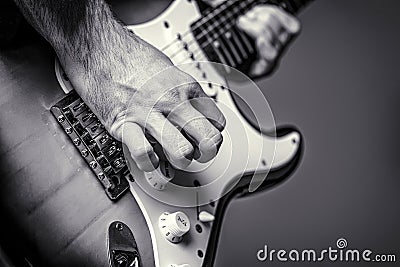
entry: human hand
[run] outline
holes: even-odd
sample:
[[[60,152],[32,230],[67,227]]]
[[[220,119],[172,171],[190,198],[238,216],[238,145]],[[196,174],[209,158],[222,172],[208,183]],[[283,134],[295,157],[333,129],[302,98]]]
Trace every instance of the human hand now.
[[[221,133],[225,125],[225,118],[212,99],[205,94],[200,86],[191,76],[175,67],[167,56],[133,34],[122,28],[114,32],[105,33],[99,43],[93,44],[84,61],[80,59],[82,55],[70,55],[57,51],[61,62],[73,85],[82,98],[102,122],[113,137],[123,142],[128,148],[133,159],[142,171],[152,171],[158,166],[160,157],[164,157],[177,168],[185,168],[193,158],[203,162],[211,160],[217,153],[222,141]],[[149,135],[159,143],[163,149],[163,155],[157,154],[148,139]]]
[[[256,77],[272,73],[276,68],[286,48],[300,32],[301,25],[298,19],[277,6],[264,4],[265,5],[259,5],[254,7],[245,14],[239,17],[237,23],[238,27],[254,39],[256,43],[256,47],[258,56],[256,61],[252,65],[249,73],[251,77]],[[227,0],[202,0],[214,8]]]
[[[286,48],[297,35],[299,34],[301,26],[299,20],[295,17],[276,6],[272,5],[260,5],[255,7],[239,18],[237,24],[239,28],[255,39],[258,57],[251,67],[250,72],[251,77],[255,77],[272,73],[277,66],[282,55]]]

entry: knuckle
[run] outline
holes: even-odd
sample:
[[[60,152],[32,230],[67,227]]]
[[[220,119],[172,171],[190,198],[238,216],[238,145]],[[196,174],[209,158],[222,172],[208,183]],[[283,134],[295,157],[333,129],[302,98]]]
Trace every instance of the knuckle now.
[[[203,90],[200,84],[195,80],[192,80],[188,82],[185,87],[185,91],[186,91],[188,95],[197,96],[195,97],[200,96],[203,91]]]
[[[278,51],[275,49],[271,49],[273,50],[269,51],[269,54],[268,52],[266,58],[268,61],[272,61],[272,62],[276,60],[278,57]]]
[[[165,92],[163,96],[160,100],[157,106],[163,110],[171,106],[171,102],[174,103],[181,98],[182,89],[181,91],[180,88],[175,87]]]
[[[151,132],[156,132],[158,128],[159,122],[157,118],[156,120],[156,117],[150,114],[148,116],[144,115],[140,122],[140,124],[144,126],[143,127]]]
[[[178,72],[176,77],[177,77],[182,84],[190,84],[197,83],[195,79],[189,74],[188,73],[181,70],[178,71],[180,72]]]
[[[217,130],[211,129],[213,130],[209,130],[206,139],[205,137],[205,141],[209,141],[204,143],[207,144],[206,149],[210,149],[211,148],[215,145],[215,146],[219,146],[223,139],[221,133]]]
[[[205,132],[205,137],[208,139],[213,139],[217,137],[220,133],[215,127],[212,127],[211,124],[209,128],[208,126]]]
[[[263,13],[260,17],[262,20],[264,24],[269,23],[274,17],[274,13],[269,11],[270,12],[267,12]]]
[[[242,16],[239,17],[237,21],[237,22],[239,26],[244,26],[242,25],[246,23],[246,17],[242,15]]]
[[[223,138],[221,134],[219,133],[212,138],[212,139],[215,143],[216,146],[219,147],[223,140]]]
[[[177,159],[190,158],[191,158],[194,152],[194,147],[187,141],[183,141],[179,143],[175,152],[173,156]]]
[[[261,57],[266,60],[268,61],[272,61],[276,59],[278,56],[278,52],[276,48],[275,48],[271,45],[267,45],[266,40],[259,40],[261,41],[257,42],[257,46]]]

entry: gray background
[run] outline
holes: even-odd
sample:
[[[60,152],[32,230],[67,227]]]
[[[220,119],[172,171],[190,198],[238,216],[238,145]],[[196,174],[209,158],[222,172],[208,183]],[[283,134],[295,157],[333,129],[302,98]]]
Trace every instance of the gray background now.
[[[399,0],[317,0],[301,17],[303,24],[303,32],[284,58],[280,69],[274,76],[259,83],[270,103],[276,117],[277,124],[295,124],[302,132],[305,139],[305,151],[301,164],[288,182],[271,191],[257,194],[249,198],[234,201],[227,211],[223,228],[216,266],[292,266],[294,263],[258,262],[255,253],[266,244],[273,249],[324,249],[330,246],[335,247],[336,240],[341,237],[346,238],[350,248],[370,249],[377,253],[395,254],[400,261],[399,198],[399,146],[398,106],[400,78],[399,66],[400,58],[399,16],[400,4]],[[318,266],[341,265],[324,262],[313,265]],[[295,266],[308,266],[310,263],[299,263]],[[352,266],[343,262],[343,266]],[[388,262],[382,266],[391,266]]]
[[[274,249],[323,249],[329,246],[335,247],[336,240],[341,237],[347,238],[349,248],[370,249],[377,253],[395,253],[400,262],[399,165],[399,106],[400,68],[399,1],[333,0],[318,0],[300,16],[303,26],[303,32],[283,60],[279,71],[272,77],[259,83],[273,109],[277,124],[295,124],[305,136],[305,152],[300,166],[288,182],[271,191],[233,202],[226,214],[216,266],[292,266],[294,263],[258,262],[255,253],[266,244]],[[314,266],[351,266],[355,263],[315,263]],[[307,265],[311,263],[297,263],[296,266]],[[385,263],[381,266],[391,266],[395,264]]]

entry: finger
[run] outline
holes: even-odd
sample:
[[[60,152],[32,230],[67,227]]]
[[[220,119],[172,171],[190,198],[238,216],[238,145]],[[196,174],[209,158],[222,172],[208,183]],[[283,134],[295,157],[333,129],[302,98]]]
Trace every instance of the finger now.
[[[263,35],[270,34],[273,38],[273,42],[272,42],[275,46],[279,46],[286,43],[290,35],[279,18],[279,17],[271,7],[266,10],[270,10],[268,13],[260,14],[259,23],[263,25],[263,29],[262,30],[259,34]]]
[[[267,33],[257,38],[256,43],[258,54],[258,58],[253,64],[250,70],[250,74],[254,77],[263,75],[269,73],[274,69],[279,51],[280,48],[273,44],[272,45],[271,37],[269,37]]]
[[[274,17],[278,19],[286,30],[288,32],[292,35],[295,35],[299,33],[301,28],[301,25],[298,19],[282,9],[278,7],[272,7],[275,15]]]
[[[261,76],[267,73],[271,69],[270,65],[265,59],[261,58],[256,61],[255,61],[251,67],[250,72],[251,77],[256,77]]]
[[[261,25],[268,26],[278,37],[282,43],[285,43],[290,37],[299,33],[300,29],[300,23],[297,18],[288,13],[277,6],[269,5],[256,6],[256,7],[251,10],[252,14],[256,17],[255,21]]]
[[[257,20],[250,19],[248,15],[241,17],[238,21],[238,27],[244,31],[248,34],[254,39],[261,38],[259,37],[265,36],[269,39],[272,44],[276,46],[280,46],[282,42],[283,44],[288,39],[288,35],[282,27],[278,19],[274,18],[272,14],[264,14],[263,20],[255,19]]]
[[[156,139],[163,149],[165,155],[170,163],[174,165],[177,168],[181,169],[185,168],[190,164],[193,157],[194,148],[193,147],[189,140],[186,139],[179,130],[160,113],[154,113],[150,115],[146,123],[142,126],[146,128],[151,135]]]
[[[200,153],[200,157],[196,158],[200,162],[207,162],[215,157],[222,142],[222,136],[219,130],[213,126],[209,120],[201,113],[197,110],[188,102],[183,102],[172,111],[169,113],[168,118],[171,122],[178,126],[193,140]]]
[[[251,37],[254,39],[256,39],[262,31],[264,26],[263,24],[256,21],[257,20],[252,19],[252,16],[246,15],[239,17],[237,24],[238,28],[245,32]]]
[[[190,101],[191,105],[206,117],[219,131],[223,131],[226,125],[226,121],[225,117],[216,104],[210,97],[206,95],[202,89],[200,87],[200,90],[197,90],[190,95],[191,100]]]
[[[158,167],[159,162],[159,158],[154,152],[153,148],[146,138],[144,134],[143,130],[140,126],[135,123],[128,122],[124,124],[122,131],[122,141],[128,148],[133,159],[137,165],[139,169],[143,171],[148,172],[153,170]]]

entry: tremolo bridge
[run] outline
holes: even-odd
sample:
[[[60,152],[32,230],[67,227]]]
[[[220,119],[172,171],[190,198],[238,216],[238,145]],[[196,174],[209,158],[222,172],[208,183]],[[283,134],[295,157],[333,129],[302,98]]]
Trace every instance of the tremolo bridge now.
[[[71,91],[67,96],[51,107],[51,112],[62,127],[73,143],[105,189],[107,196],[112,200],[118,199],[129,187],[127,179],[133,179],[129,171],[124,158],[122,148],[122,144],[109,135],[104,127],[89,108],[78,95],[75,91]]]

